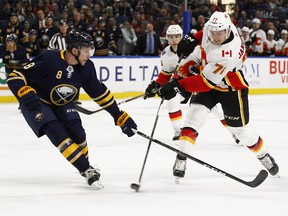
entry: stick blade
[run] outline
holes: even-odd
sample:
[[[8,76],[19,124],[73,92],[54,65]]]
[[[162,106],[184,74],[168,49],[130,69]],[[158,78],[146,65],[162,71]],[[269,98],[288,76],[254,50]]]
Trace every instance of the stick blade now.
[[[265,170],[261,170],[254,180],[250,182],[247,182],[246,186],[247,185],[251,187],[254,188],[258,186],[264,182],[268,176],[268,172]]]
[[[133,183],[129,186],[137,192],[139,191],[140,185],[141,184]]]

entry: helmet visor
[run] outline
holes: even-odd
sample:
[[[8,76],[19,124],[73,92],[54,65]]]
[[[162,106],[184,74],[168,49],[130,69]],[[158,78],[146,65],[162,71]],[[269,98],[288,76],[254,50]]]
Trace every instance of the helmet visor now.
[[[92,57],[93,56],[95,52],[95,48],[94,45],[90,45],[92,46],[82,46],[80,50],[80,53],[84,54],[85,56],[89,55],[89,57]]]

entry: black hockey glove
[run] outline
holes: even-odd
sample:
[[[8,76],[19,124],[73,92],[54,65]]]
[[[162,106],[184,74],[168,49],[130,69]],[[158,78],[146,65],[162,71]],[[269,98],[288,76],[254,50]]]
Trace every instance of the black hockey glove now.
[[[17,95],[19,97],[20,103],[21,103],[26,107],[29,112],[33,114],[36,113],[41,112],[41,106],[40,101],[38,95],[37,95],[35,90],[29,86],[24,86],[18,90]]]
[[[121,127],[122,132],[128,136],[129,137],[133,136],[135,134],[132,129],[137,129],[137,126],[133,119],[124,111],[121,111],[119,115],[115,119],[115,124]]]
[[[172,79],[171,81],[161,87],[158,91],[158,95],[162,98],[169,100],[175,97],[177,93],[180,93],[185,92],[182,87],[181,87],[176,79]]]
[[[251,42],[252,44],[256,42],[257,38],[256,34],[252,37],[251,38]]]
[[[188,57],[194,50],[197,45],[198,45],[199,41],[195,38],[194,37],[191,32],[188,32],[181,40],[178,44],[177,53],[178,57],[180,58],[184,58],[184,59]]]
[[[155,96],[160,87],[160,84],[155,81],[151,81],[151,82],[148,86],[145,91],[145,94],[144,99],[148,98],[153,97]]]

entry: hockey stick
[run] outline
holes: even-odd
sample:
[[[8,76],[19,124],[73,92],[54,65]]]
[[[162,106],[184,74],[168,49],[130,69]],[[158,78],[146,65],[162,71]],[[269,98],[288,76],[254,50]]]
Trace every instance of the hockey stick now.
[[[138,182],[139,183],[132,183],[130,187],[138,192],[141,185],[142,176],[143,174],[147,159],[150,148],[152,141],[150,138],[148,145],[146,152],[146,153],[142,167]],[[153,137],[157,123],[158,121],[160,108],[163,103],[164,99],[162,98],[158,108],[155,120],[151,134],[151,137]]]
[[[103,108],[96,110],[92,111],[85,108],[81,106],[80,106],[74,102],[74,103],[76,110],[84,114],[89,115],[99,112],[103,110],[105,109]],[[139,95],[135,97],[127,99],[117,103],[117,105],[120,105],[136,99],[141,97],[145,95],[146,94],[142,94],[140,95]]]
[[[138,182],[138,185],[137,183],[133,183],[129,186],[137,192],[138,192],[141,185],[142,176],[143,174],[147,159],[150,148],[152,141],[152,139],[150,139],[148,145],[146,152],[146,153],[142,167]],[[160,108],[164,101],[164,98],[162,98],[158,108],[154,124],[151,134],[151,137],[153,137],[154,133],[158,120],[159,116],[159,112]],[[174,69],[173,74],[177,71],[179,64],[183,58],[183,56],[181,56],[178,61],[177,64]],[[148,98],[147,97],[145,94],[144,99]]]
[[[261,170],[258,174],[254,180],[250,181],[245,181],[239,178],[220,169],[205,162],[190,155],[180,151],[174,148],[169,145],[151,137],[141,132],[134,129],[132,129],[134,132],[141,136],[158,144],[168,149],[177,153],[179,153],[196,162],[216,172],[232,179],[238,182],[248,186],[254,188],[260,185],[260,184],[264,182],[268,175],[268,172],[265,170]]]

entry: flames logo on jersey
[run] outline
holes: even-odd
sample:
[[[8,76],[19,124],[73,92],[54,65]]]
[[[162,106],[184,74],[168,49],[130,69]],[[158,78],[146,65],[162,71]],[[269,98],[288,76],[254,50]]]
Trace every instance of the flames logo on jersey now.
[[[76,95],[78,91],[76,87],[70,85],[64,84],[60,85],[59,85],[53,88],[50,94],[51,99],[52,103],[58,106],[61,106],[66,104],[72,101]]]
[[[178,71],[178,75],[182,77],[188,77],[190,74],[195,75],[194,72],[195,72],[194,69],[195,71],[195,66],[197,66],[197,63],[194,61],[192,60],[187,62],[183,65],[179,66]]]

